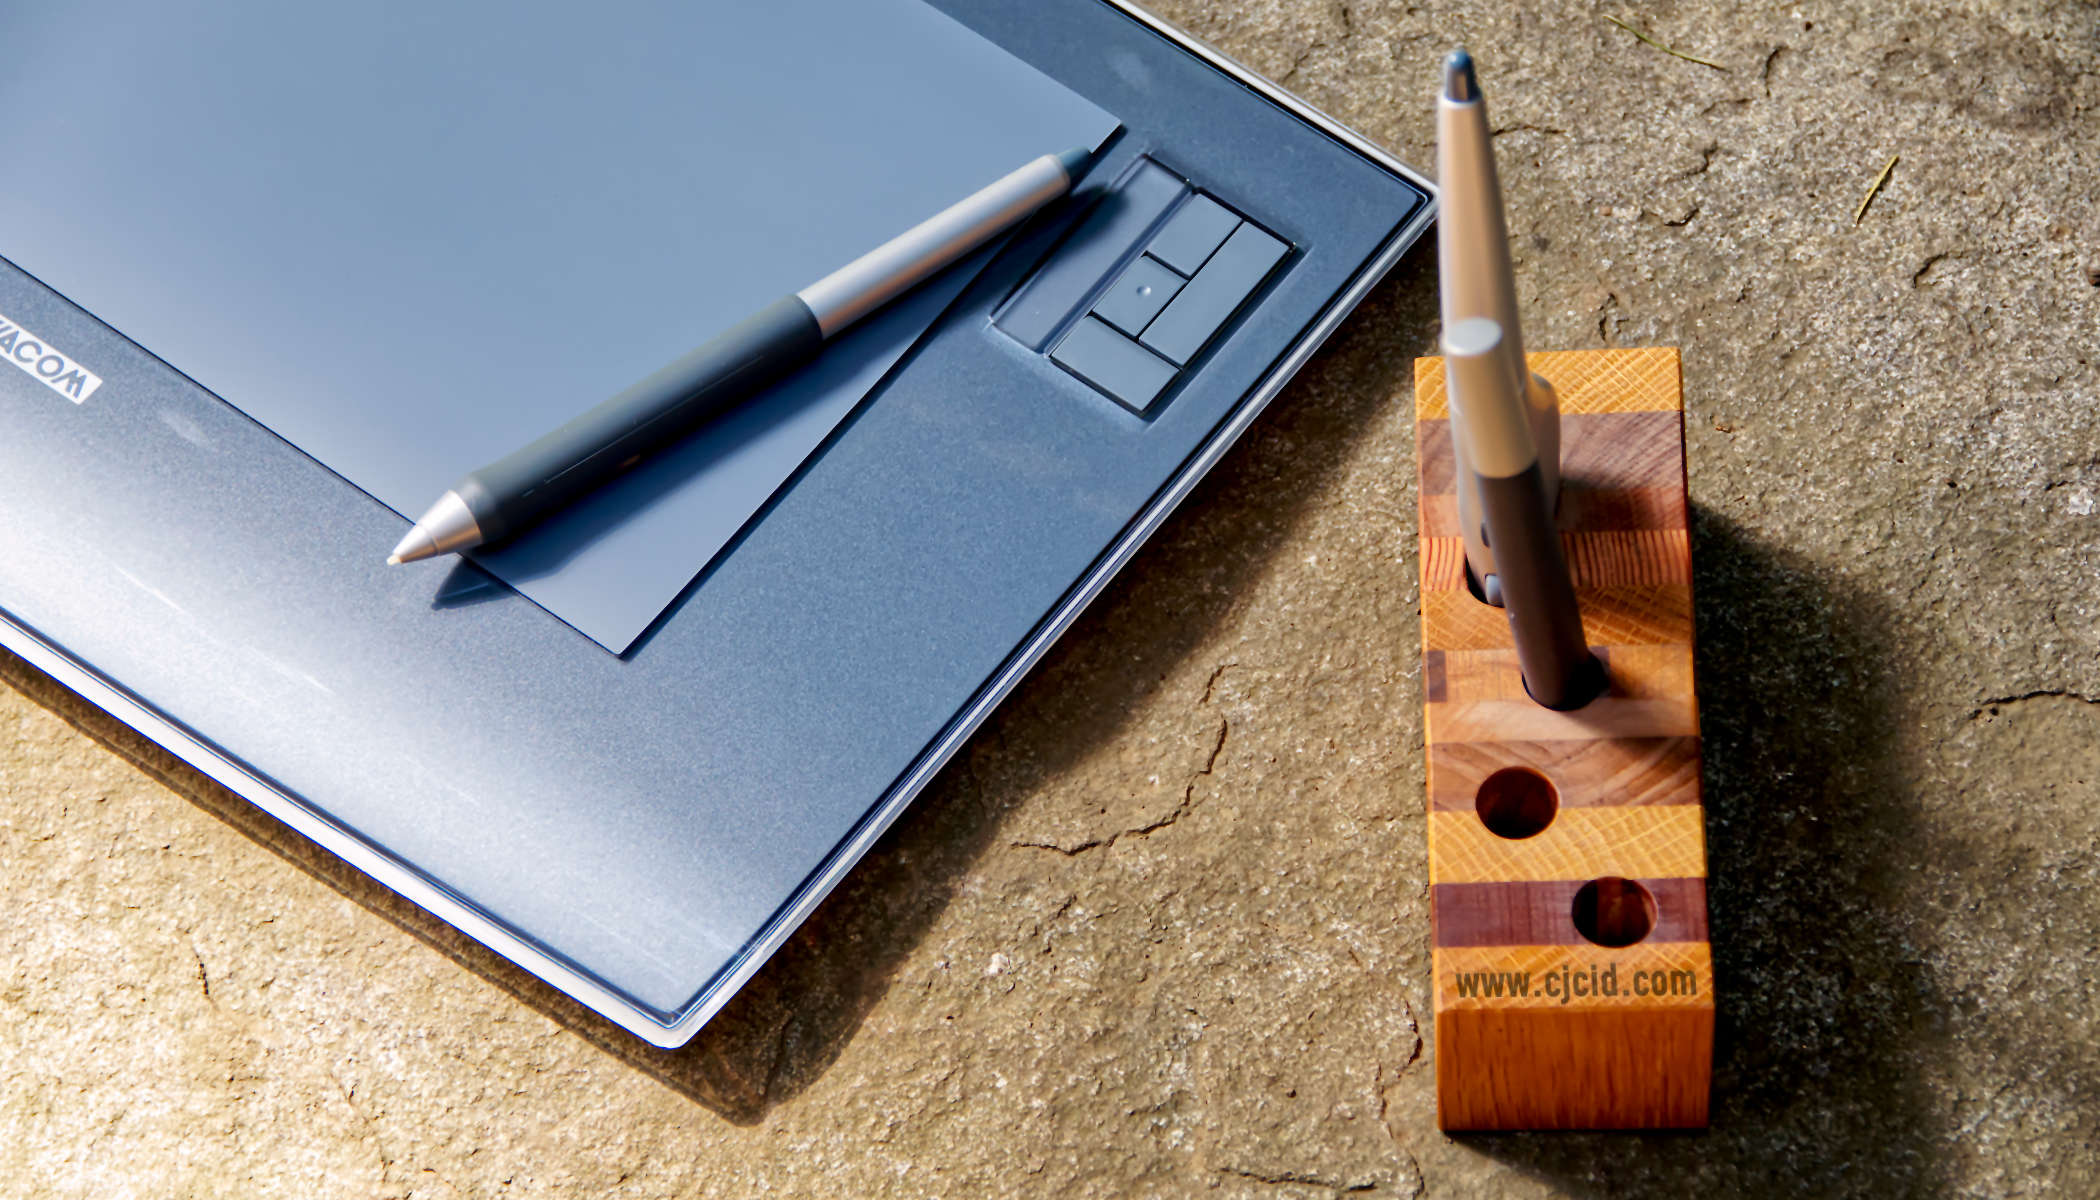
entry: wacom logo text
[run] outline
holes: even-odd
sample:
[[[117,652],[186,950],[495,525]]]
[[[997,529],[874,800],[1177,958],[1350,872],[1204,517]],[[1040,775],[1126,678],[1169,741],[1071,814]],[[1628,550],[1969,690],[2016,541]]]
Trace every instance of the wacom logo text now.
[[[0,313],[0,356],[76,404],[84,403],[102,384],[101,378],[77,364],[66,355],[53,348],[43,339],[22,328],[10,318]]]

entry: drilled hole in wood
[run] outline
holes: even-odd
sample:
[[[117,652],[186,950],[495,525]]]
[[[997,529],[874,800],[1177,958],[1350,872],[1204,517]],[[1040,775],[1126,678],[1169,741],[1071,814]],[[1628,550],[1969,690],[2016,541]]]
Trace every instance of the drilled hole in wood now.
[[[1509,767],[1494,772],[1482,782],[1476,794],[1476,811],[1483,824],[1493,833],[1506,839],[1524,839],[1535,835],[1549,826],[1557,813],[1559,798],[1555,786],[1545,775],[1528,767]]]
[[[1657,916],[1653,896],[1638,882],[1618,877],[1601,877],[1584,884],[1574,896],[1572,918],[1578,931],[1590,942],[1607,947],[1624,947],[1640,942],[1652,931]]]

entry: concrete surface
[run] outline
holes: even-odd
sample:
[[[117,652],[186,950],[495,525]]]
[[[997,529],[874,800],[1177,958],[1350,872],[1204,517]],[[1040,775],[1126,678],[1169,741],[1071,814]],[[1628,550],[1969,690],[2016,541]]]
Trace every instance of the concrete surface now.
[[[1175,0],[1166,13],[1417,163],[1432,162],[1429,97],[1440,52],[1461,39],[1478,55],[1498,126],[1531,345],[1680,344],[1686,357],[1720,1028],[1713,1131],[1700,1136],[1439,1136],[1423,1042],[1427,956],[1408,367],[1435,336],[1429,254],[1404,264],[896,830],[720,1020],[683,1053],[651,1053],[283,834],[19,664],[0,704],[0,1193],[17,1197],[891,1196],[2090,1195],[2100,1191],[2096,944],[2100,944],[2100,284],[2100,18],[2090,4],[1440,6]],[[1608,12],[1723,70],[1671,57],[1605,21]],[[1860,224],[1853,211],[1892,155],[1901,160]]]

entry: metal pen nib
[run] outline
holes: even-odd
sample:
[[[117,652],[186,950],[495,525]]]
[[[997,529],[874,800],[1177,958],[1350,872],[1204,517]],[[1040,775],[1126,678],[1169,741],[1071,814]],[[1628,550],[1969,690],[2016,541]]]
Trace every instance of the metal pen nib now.
[[[448,491],[424,513],[390,553],[387,562],[397,565],[473,548],[484,540],[481,530],[472,512],[456,491]]]

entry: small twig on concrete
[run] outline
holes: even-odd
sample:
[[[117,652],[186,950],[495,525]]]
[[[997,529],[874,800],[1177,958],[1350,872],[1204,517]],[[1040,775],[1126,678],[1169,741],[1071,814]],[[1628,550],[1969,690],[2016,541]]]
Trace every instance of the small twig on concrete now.
[[[1631,25],[1608,14],[1603,14],[1605,19],[1632,34],[1639,40],[1675,57],[1720,71],[1727,72],[1728,68],[1720,64],[1679,51],[1665,44]]]
[[[1882,189],[1900,159],[1900,155],[1894,155],[1883,168],[1860,203],[1855,213],[1854,226],[1857,227],[1861,222],[1870,205]]]

